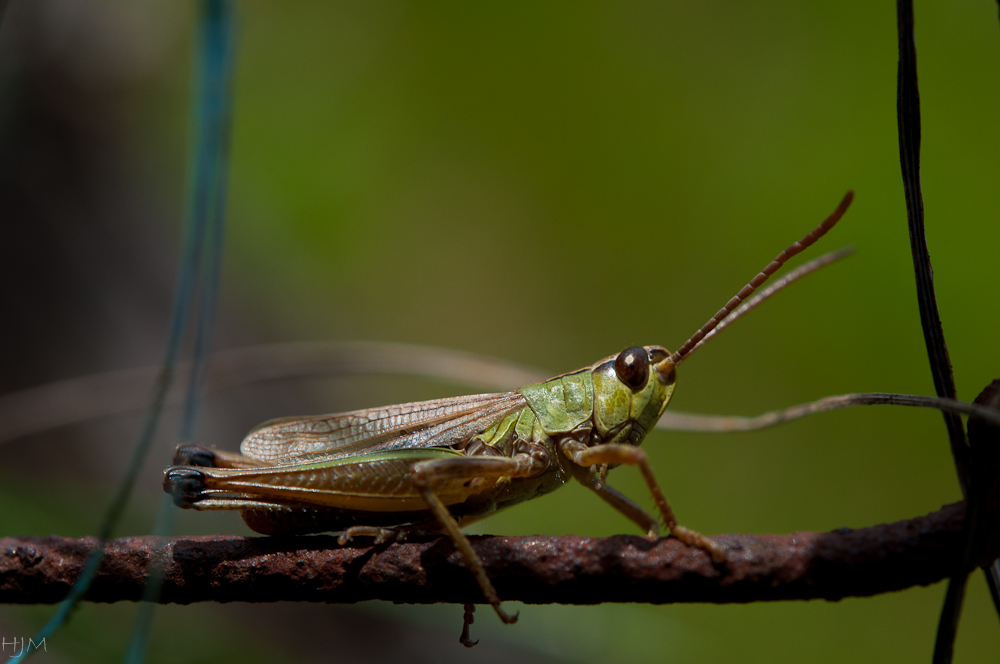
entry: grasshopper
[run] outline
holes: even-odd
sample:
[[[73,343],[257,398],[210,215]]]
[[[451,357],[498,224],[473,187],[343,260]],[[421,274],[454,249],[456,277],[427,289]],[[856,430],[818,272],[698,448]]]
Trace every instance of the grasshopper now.
[[[179,507],[201,510],[239,510],[250,529],[267,535],[341,532],[340,544],[359,536],[374,537],[376,543],[443,532],[453,540],[484,595],[504,623],[515,623],[518,615],[505,612],[482,563],[459,526],[552,491],[574,478],[653,537],[659,534],[658,520],[605,482],[608,469],[620,465],[638,466],[669,534],[688,545],[704,550],[717,565],[725,563],[726,551],[714,541],[679,524],[656,479],[641,443],[662,415],[675,389],[676,367],[718,329],[743,312],[735,309],[792,257],[814,243],[838,222],[854,197],[849,191],[832,215],[804,237],[784,250],[673,354],[661,346],[632,347],[583,368],[511,392],[465,396],[310,417],[283,418],[262,423],[242,441],[239,454],[197,446],[181,446],[164,478],[164,487]],[[473,607],[467,604],[461,643],[472,646],[468,633]]]

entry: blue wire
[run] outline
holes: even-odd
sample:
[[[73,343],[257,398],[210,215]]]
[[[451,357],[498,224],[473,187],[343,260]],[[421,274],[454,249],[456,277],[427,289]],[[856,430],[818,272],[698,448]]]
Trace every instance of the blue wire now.
[[[214,328],[225,227],[226,193],[232,102],[232,81],[234,66],[234,6],[230,0],[203,0],[201,13],[203,73],[200,91],[200,116],[198,120],[197,152],[191,210],[192,214],[208,220],[208,228],[199,276],[199,298],[194,347],[194,359],[178,439],[183,443],[192,442],[202,401]],[[127,664],[141,664],[145,658],[163,581],[163,565],[158,559],[150,565],[150,572],[123,661]],[[168,536],[173,532],[178,512],[169,496],[163,496],[154,532],[158,536]]]
[[[224,229],[226,165],[229,128],[234,6],[230,0],[203,0],[201,22],[205,66],[198,123],[199,133],[192,201],[185,219],[181,265],[179,269],[164,358],[141,429],[125,472],[98,531],[100,545],[94,550],[76,583],[55,614],[32,640],[39,644],[67,621],[72,611],[89,589],[103,558],[103,545],[110,537],[132,492],[139,472],[151,446],[171,383],[193,303],[196,283],[200,282],[200,303],[195,362],[182,425],[182,436],[189,438],[193,432],[207,366],[207,354],[211,343]],[[23,650],[18,656],[10,660],[11,664],[20,664],[36,650]],[[140,662],[145,649],[145,641],[141,642]],[[134,652],[130,641],[129,653]]]

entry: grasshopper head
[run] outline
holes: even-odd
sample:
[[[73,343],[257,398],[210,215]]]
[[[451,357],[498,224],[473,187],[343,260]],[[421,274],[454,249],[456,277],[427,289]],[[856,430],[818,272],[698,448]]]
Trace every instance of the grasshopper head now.
[[[592,370],[594,386],[594,425],[603,442],[614,442],[640,444],[648,431],[654,426],[665,409],[674,389],[675,375],[674,366],[668,360],[670,352],[659,346],[629,348],[596,364]]]

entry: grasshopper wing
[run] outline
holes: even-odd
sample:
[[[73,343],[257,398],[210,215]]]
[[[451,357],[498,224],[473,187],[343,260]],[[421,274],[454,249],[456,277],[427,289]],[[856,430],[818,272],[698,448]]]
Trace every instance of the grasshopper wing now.
[[[241,453],[272,465],[301,462],[305,458],[315,458],[332,455],[340,456],[396,450],[434,447],[447,448],[465,441],[514,411],[529,406],[524,397],[517,392],[474,395],[402,404],[335,414],[296,418],[284,418],[265,422],[252,431],[241,443]]]

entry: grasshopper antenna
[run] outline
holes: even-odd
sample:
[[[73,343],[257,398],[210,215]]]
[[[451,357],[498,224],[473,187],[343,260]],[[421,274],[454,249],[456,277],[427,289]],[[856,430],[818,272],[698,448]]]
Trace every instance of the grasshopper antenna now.
[[[694,352],[706,336],[721,324],[745,300],[749,297],[789,260],[813,244],[837,224],[853,200],[854,192],[849,190],[834,212],[805,236],[785,249],[745,286],[721,309],[674,353],[658,364],[656,369],[665,375]]]
[[[689,356],[713,337],[760,304],[790,284],[819,269],[853,254],[856,249],[852,246],[848,246],[821,256],[797,268],[771,284],[766,288],[756,293],[749,299],[745,301],[702,338],[686,355]]]

